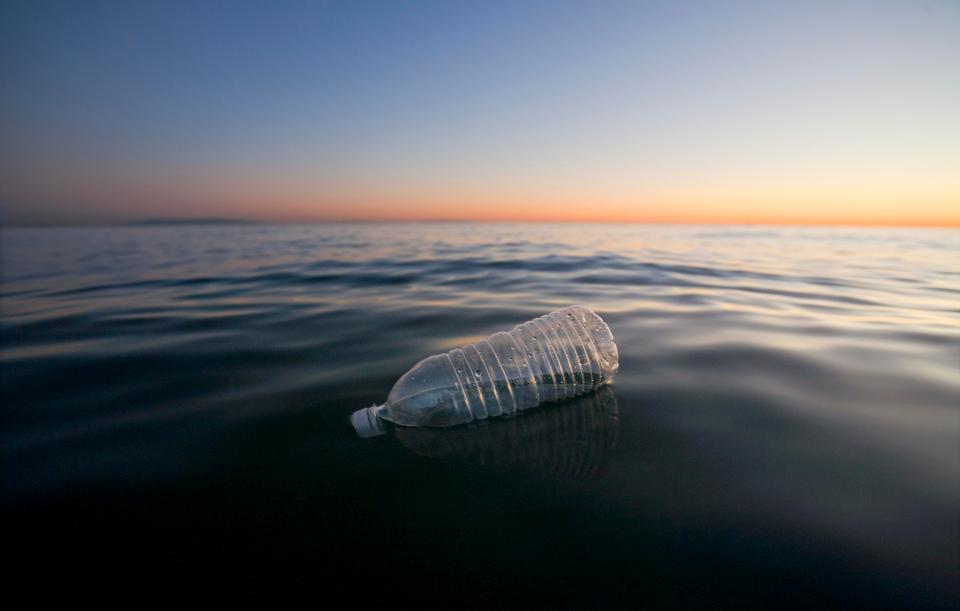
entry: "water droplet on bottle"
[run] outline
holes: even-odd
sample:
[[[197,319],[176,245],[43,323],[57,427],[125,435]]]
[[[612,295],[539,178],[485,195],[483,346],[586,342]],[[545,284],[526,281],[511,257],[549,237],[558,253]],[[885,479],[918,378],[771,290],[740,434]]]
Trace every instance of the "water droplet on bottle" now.
[[[478,369],[476,369],[475,372],[475,377],[480,378],[481,376],[481,371]]]

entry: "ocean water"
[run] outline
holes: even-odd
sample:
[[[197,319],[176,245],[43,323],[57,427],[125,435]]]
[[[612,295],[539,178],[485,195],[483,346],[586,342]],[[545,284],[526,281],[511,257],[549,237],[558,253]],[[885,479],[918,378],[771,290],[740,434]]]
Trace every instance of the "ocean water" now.
[[[223,225],[5,229],[2,233],[0,345],[4,521],[7,593],[25,586],[39,600],[58,588],[26,586],[37,580],[81,594],[227,599],[328,603],[344,592],[354,603],[435,600],[450,606],[733,608],[799,605],[924,609],[957,607],[960,595],[960,231],[945,230],[540,224],[433,224]],[[446,430],[402,429],[361,440],[348,423],[351,412],[385,399],[393,382],[417,361],[576,302],[592,306],[609,324],[621,350],[621,368],[613,386],[600,393],[505,420]]]

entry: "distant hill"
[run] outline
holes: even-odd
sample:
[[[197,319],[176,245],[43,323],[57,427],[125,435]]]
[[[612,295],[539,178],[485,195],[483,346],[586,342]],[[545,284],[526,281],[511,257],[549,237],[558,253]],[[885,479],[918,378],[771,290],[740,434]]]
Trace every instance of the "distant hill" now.
[[[227,224],[231,225],[238,224],[255,224],[258,222],[246,219],[220,218],[155,218],[153,219],[145,219],[128,223],[130,225],[134,225],[141,226],[146,225],[150,226],[165,225],[214,225]]]

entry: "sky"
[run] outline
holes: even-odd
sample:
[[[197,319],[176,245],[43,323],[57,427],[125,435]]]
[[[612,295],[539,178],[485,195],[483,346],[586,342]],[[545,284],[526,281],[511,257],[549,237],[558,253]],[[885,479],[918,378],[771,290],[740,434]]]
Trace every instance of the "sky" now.
[[[108,223],[160,218],[234,218],[286,222],[429,219],[737,223],[960,225],[960,4],[957,0],[788,2],[429,1],[279,2],[66,2],[6,0],[0,8],[0,223]]]

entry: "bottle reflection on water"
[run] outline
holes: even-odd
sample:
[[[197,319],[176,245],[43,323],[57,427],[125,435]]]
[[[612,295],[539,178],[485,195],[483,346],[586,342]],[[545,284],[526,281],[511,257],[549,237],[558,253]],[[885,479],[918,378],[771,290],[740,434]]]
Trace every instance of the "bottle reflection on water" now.
[[[433,458],[460,458],[475,465],[519,467],[562,478],[593,480],[603,478],[610,452],[615,448],[619,433],[619,409],[613,387],[605,386],[593,393],[545,409],[533,411],[516,417],[446,429],[391,427],[379,422],[383,432],[391,432],[400,443],[418,455]],[[357,430],[363,436],[369,436],[369,430]]]

